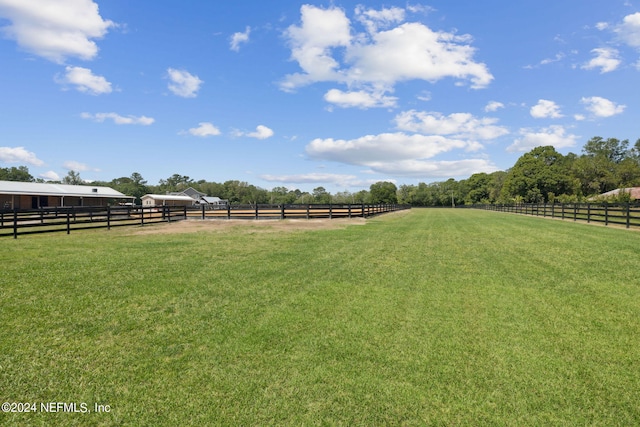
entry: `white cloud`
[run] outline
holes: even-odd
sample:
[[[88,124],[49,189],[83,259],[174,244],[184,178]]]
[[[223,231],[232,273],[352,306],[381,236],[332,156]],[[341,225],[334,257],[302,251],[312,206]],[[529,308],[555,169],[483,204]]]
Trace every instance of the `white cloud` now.
[[[494,139],[509,133],[507,129],[503,127],[495,125],[498,120],[494,118],[477,118],[468,113],[455,113],[445,116],[439,113],[432,112],[430,113],[411,110],[397,114],[394,120],[398,129],[405,131],[418,132],[423,134],[444,135],[450,135],[457,139],[486,140]],[[474,147],[470,142],[468,147]]]
[[[57,0],[53,2],[49,0],[0,0],[0,16],[8,19],[12,23],[2,28],[4,34],[17,42],[19,46],[28,51],[57,63],[63,63],[67,57],[74,57],[86,60],[94,59],[99,49],[93,39],[98,39],[103,37],[111,27],[116,26],[112,21],[103,19],[100,15],[98,5],[90,0]]]
[[[47,171],[47,172],[40,174],[39,173],[39,177],[45,179],[45,180],[60,181],[61,179],[59,175],[56,172],[52,171]]]
[[[240,45],[243,43],[248,43],[251,30],[250,26],[246,26],[245,32],[238,32],[234,33],[231,37],[230,44],[230,49],[237,52],[240,50]]]
[[[555,102],[548,100],[540,99],[537,104],[530,109],[530,113],[532,117],[537,118],[560,118],[564,116],[560,112],[560,108]]]
[[[503,103],[495,101],[490,101],[484,108],[485,113],[486,112],[494,112],[498,110],[499,109],[505,108],[505,106]]]
[[[26,163],[35,166],[41,166],[45,163],[42,160],[38,159],[35,153],[28,151],[23,147],[0,147],[0,161],[4,163]]]
[[[363,108],[362,109],[377,107],[394,107],[397,101],[396,97],[385,96],[382,92],[370,92],[362,90],[356,91],[344,92],[338,89],[330,89],[324,96],[325,101],[344,108],[351,107]]]
[[[432,94],[428,91],[422,91],[418,96],[417,94],[417,99],[427,102],[431,100],[432,98]]]
[[[216,136],[221,134],[220,130],[210,122],[200,122],[198,127],[189,129],[188,132],[190,135],[201,137]]]
[[[168,87],[171,92],[178,96],[188,98],[196,97],[198,91],[203,82],[203,81],[196,76],[191,74],[185,70],[179,70],[171,68],[168,68],[167,72],[170,80]]]
[[[427,177],[436,178],[467,177],[475,173],[490,173],[499,169],[486,159],[469,159],[449,161],[432,161],[415,159],[413,160],[407,160],[391,162],[379,162],[370,164],[371,169],[376,172],[390,175],[423,178]]]
[[[373,34],[371,42],[357,43],[351,46],[347,53],[347,61],[353,65],[349,70],[349,76],[352,81],[392,85],[396,82],[416,79],[434,82],[449,77],[462,81],[469,80],[472,88],[484,88],[494,79],[484,64],[475,62],[472,58],[475,50],[467,44],[472,40],[469,36],[459,36],[452,33],[435,32],[421,23],[406,23],[390,30]]]
[[[309,173],[307,174],[283,175],[268,175],[270,174],[261,175],[260,178],[270,182],[274,182],[295,184],[332,183],[344,186],[354,185],[354,182],[357,181],[357,177],[353,175],[321,173]]]
[[[118,125],[132,124],[137,125],[143,125],[147,126],[153,124],[155,120],[149,117],[143,116],[136,117],[131,115],[127,116],[122,116],[116,113],[100,113],[92,114],[85,112],[81,113],[81,118],[86,119],[92,120],[96,122],[103,122],[108,119],[113,120],[114,123]]]
[[[78,172],[86,171],[91,169],[90,167],[83,163],[82,163],[75,161],[65,161],[63,164],[63,168],[67,169],[68,170],[72,170]]]
[[[564,53],[560,52],[553,58],[549,58],[543,59],[540,63],[540,65],[546,65],[563,60],[566,56]]]
[[[613,48],[597,48],[590,51],[595,57],[581,67],[588,70],[599,68],[601,74],[602,74],[616,70],[622,62],[619,58],[619,51]]]
[[[380,10],[370,9],[365,9],[363,5],[356,6],[355,13],[357,18],[367,29],[368,33],[373,33],[377,32],[379,28],[387,28],[394,24],[405,21],[405,10],[397,7],[388,8],[384,8]]]
[[[335,139],[331,138],[325,139],[315,139],[307,145],[306,151],[309,156],[316,159],[322,159],[355,165],[370,166],[371,164],[397,161],[402,160],[431,158],[439,154],[455,149],[463,149],[468,146],[468,142],[460,139],[452,139],[437,135],[426,136],[417,134],[409,135],[399,132],[397,133],[385,133],[377,135],[369,135],[350,140]]]
[[[628,45],[635,48],[640,48],[640,12],[639,12],[625,16],[622,23],[616,26],[614,30],[622,41],[623,41]]]
[[[351,40],[350,29],[350,22],[341,9],[337,8],[323,9],[304,4],[301,8],[301,26],[292,25],[286,30],[285,35],[291,48],[291,58],[297,62],[304,72],[286,76],[285,80],[281,86],[283,90],[292,90],[300,86],[319,81],[341,81],[345,78],[337,71],[339,64],[331,55],[331,48],[344,47],[349,45]]]
[[[507,148],[507,152],[526,152],[538,146],[546,146],[550,145],[558,149],[575,146],[579,136],[568,134],[563,126],[556,125],[542,129],[537,132],[527,128],[520,129],[521,138],[516,139],[512,145]]]
[[[246,134],[246,136],[259,139],[261,140],[269,138],[273,136],[275,132],[271,129],[263,125],[258,125],[255,132],[251,132]]]
[[[585,105],[586,110],[593,114],[595,117],[599,117],[603,118],[610,117],[615,115],[620,114],[625,110],[626,106],[624,105],[617,104],[605,98],[595,96],[593,97],[583,97],[580,102]]]
[[[377,91],[382,93],[392,91],[395,84],[402,81],[418,79],[433,82],[449,77],[462,82],[469,81],[472,88],[482,88],[487,86],[493,78],[486,66],[473,60],[475,49],[470,46],[471,36],[435,31],[420,23],[404,23],[388,30],[379,31],[380,27],[394,26],[405,18],[402,9],[365,10],[361,6],[356,10],[357,18],[365,24],[368,33],[357,33],[343,10],[335,7],[324,9],[304,4],[301,8],[301,26],[291,25],[284,34],[291,48],[291,59],[297,62],[303,72],[287,75],[281,83],[281,89],[288,91],[317,82],[335,82],[348,84],[350,93],[357,93]],[[354,106],[359,106],[363,103],[356,102]]]
[[[56,81],[61,84],[70,84],[75,86],[78,91],[95,95],[111,93],[112,91],[111,83],[101,76],[94,75],[90,69],[81,67],[67,66],[65,69],[67,74],[62,78],[57,78]]]

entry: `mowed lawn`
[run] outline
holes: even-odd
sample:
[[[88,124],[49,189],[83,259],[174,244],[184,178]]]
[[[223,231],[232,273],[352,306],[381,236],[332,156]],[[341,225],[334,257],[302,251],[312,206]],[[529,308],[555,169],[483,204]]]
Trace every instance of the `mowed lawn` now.
[[[466,209],[415,209],[410,212],[384,215],[344,229],[304,231],[270,230],[270,226],[251,224],[222,229],[212,222],[208,232],[134,235],[138,227],[22,237],[0,240],[0,402],[37,402],[38,413],[0,413],[0,425],[59,425],[194,426],[215,425],[607,425],[640,426],[640,232],[562,221]],[[43,413],[39,405],[43,402],[87,403],[89,413]],[[110,412],[93,412],[96,402]]]

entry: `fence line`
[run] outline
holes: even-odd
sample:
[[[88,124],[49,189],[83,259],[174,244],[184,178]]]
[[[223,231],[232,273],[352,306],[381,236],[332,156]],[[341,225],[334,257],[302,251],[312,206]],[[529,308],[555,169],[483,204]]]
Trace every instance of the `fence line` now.
[[[197,208],[189,208],[186,214],[188,218],[199,219],[283,219],[341,218],[368,217],[376,215],[411,208],[407,205],[387,204],[292,204],[274,205],[261,204],[257,205],[229,205],[219,208],[203,205]]]
[[[333,205],[320,205],[307,204],[303,205],[231,205],[221,208],[213,208],[204,205],[200,207],[166,206],[145,207],[141,206],[70,207],[62,207],[22,210],[18,209],[0,210],[0,237],[42,233],[55,232],[65,232],[70,235],[71,230],[93,229],[135,225],[142,226],[146,224],[192,219],[244,219],[335,218],[369,217],[375,215],[410,208],[406,205],[381,204]]]
[[[585,221],[589,223],[593,222],[598,223],[620,225],[630,228],[640,227],[640,204],[634,203],[611,204],[607,203],[576,203],[564,204],[518,204],[472,205],[467,207],[502,212],[565,219],[576,221]]]

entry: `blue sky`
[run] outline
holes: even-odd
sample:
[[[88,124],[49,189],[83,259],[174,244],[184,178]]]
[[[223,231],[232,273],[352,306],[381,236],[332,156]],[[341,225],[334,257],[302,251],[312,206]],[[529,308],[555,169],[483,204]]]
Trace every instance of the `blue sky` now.
[[[473,173],[506,170],[524,153],[539,145],[553,145],[560,153],[577,152],[593,136],[638,140],[640,57],[640,1],[567,0],[558,2],[487,0],[410,2],[182,1],[0,0],[0,167],[27,165],[33,176],[58,180],[74,169],[86,180],[108,180],[138,172],[152,185],[176,173],[210,181],[242,180],[267,189],[279,186],[309,190],[322,185],[330,192],[359,190],[383,179],[399,185],[467,178]]]

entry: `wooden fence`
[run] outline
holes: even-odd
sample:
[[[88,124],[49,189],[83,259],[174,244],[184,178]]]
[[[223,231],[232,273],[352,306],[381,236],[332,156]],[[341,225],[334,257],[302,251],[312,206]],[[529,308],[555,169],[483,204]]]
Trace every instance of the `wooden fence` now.
[[[326,218],[331,219],[339,218],[368,217],[388,212],[409,209],[409,205],[383,204],[347,204],[341,205],[325,204],[288,204],[284,205],[230,205],[220,208],[215,208],[203,205],[197,208],[189,208],[186,214],[188,218],[201,219],[301,219]]]
[[[61,207],[24,210],[17,209],[13,210],[0,210],[0,237],[12,235],[15,239],[19,235],[66,231],[67,235],[73,230],[105,228],[166,222],[186,219],[185,207],[158,207],[154,208],[129,206],[106,206],[104,207]]]
[[[366,217],[409,208],[405,205],[378,204],[374,205],[363,204],[351,205],[307,205],[231,205],[217,209],[205,206],[197,207],[160,206],[154,207],[129,206],[85,207],[68,207],[46,208],[31,210],[0,210],[0,237],[41,233],[56,232],[65,232],[70,235],[71,230],[106,228],[122,226],[141,225],[190,219],[284,219],[339,218]]]
[[[473,205],[468,207],[488,210],[546,217],[588,222],[601,223],[605,225],[620,225],[629,228],[633,228],[640,227],[640,204],[636,203],[611,204],[607,203],[590,203],[582,204],[579,203],[575,204],[537,204],[489,205]]]

